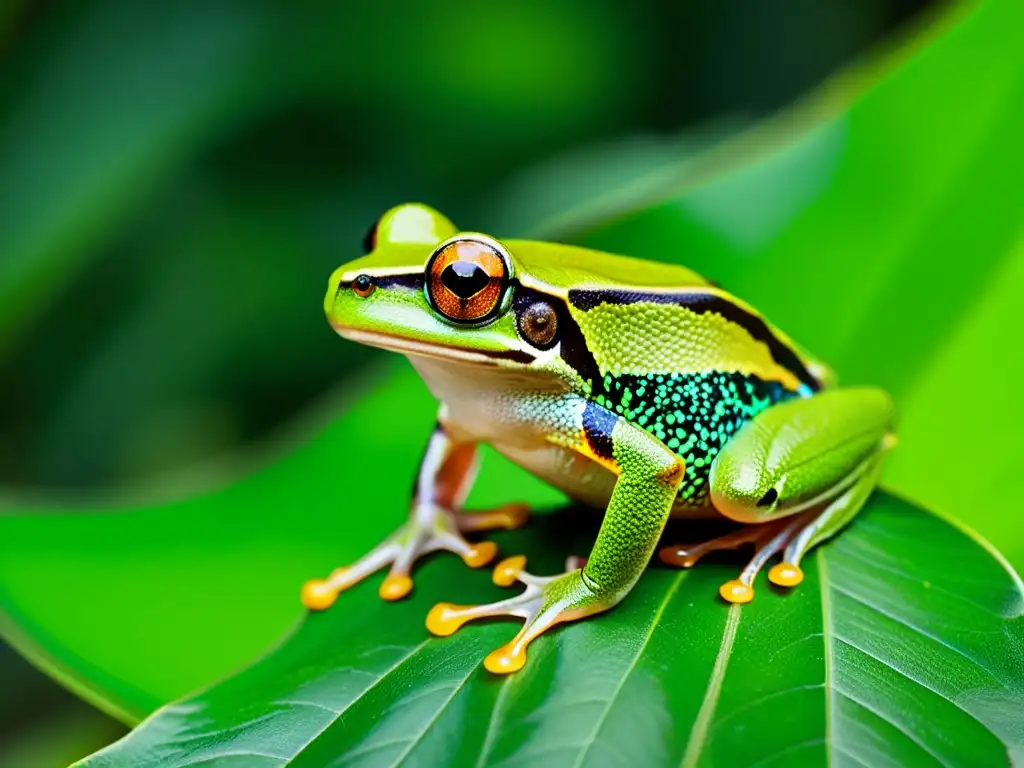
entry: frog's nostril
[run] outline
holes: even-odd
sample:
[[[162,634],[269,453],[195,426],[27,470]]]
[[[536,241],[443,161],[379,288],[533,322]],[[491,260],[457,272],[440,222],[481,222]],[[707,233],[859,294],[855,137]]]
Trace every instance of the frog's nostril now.
[[[767,507],[772,505],[778,498],[778,491],[773,487],[766,492],[757,503],[757,507]]]
[[[468,299],[475,295],[489,285],[490,278],[486,271],[478,264],[468,261],[459,260],[451,263],[444,269],[441,275],[441,283],[459,298]]]

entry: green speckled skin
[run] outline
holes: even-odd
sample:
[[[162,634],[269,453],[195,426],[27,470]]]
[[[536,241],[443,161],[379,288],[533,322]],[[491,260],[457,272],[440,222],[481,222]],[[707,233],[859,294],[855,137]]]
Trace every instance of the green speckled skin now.
[[[688,506],[706,505],[709,487],[707,482],[713,461],[722,449],[745,423],[769,407],[795,395],[776,382],[764,382],[756,377],[733,373],[712,372],[688,374],[660,374],[605,376],[600,393],[593,398],[597,404],[608,408],[653,435],[685,462],[686,475],[679,489],[679,499]]]
[[[504,583],[517,576],[527,587],[521,596],[485,607],[438,606],[427,621],[433,632],[448,635],[465,621],[483,616],[514,615],[527,619],[519,636],[485,662],[493,672],[512,672],[524,663],[527,644],[552,625],[606,610],[627,595],[647,565],[670,514],[718,514],[746,524],[794,520],[773,542],[791,570],[810,547],[836,532],[858,512],[877,481],[883,454],[893,443],[894,408],[888,394],[876,389],[832,389],[832,376],[750,306],[689,270],[561,245],[514,240],[501,243],[478,233],[460,233],[450,221],[426,206],[408,205],[389,210],[380,220],[368,254],[338,269],[331,277],[324,306],[332,326],[343,336],[406,354],[440,402],[439,429],[424,460],[409,523],[398,546],[373,552],[348,571],[361,576],[390,562],[393,598],[410,589],[409,568],[430,547],[458,552],[472,565],[474,549],[459,536],[460,501],[472,480],[472,470],[447,457],[472,454],[471,446],[488,442],[507,457],[585,502],[607,506],[604,522],[584,568],[542,580],[506,564],[499,567]],[[307,604],[326,603],[320,592],[344,589],[358,578],[334,575]],[[742,587],[748,590],[766,555],[744,570]],[[424,531],[442,531],[444,543],[434,545]]]

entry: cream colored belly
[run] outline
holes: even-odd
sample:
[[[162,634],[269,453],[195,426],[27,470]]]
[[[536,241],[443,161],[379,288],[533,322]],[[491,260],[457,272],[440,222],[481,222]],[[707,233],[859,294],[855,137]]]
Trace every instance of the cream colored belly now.
[[[577,435],[582,427],[583,402],[557,380],[515,375],[499,368],[460,364],[411,355],[410,359],[434,396],[442,403],[442,413],[448,433],[456,440],[490,444],[502,455],[573,498],[597,508],[606,507],[617,478],[611,471],[581,454],[547,441],[548,435],[561,434],[568,439]],[[719,514],[710,506],[695,508],[676,503],[672,516],[713,517]]]

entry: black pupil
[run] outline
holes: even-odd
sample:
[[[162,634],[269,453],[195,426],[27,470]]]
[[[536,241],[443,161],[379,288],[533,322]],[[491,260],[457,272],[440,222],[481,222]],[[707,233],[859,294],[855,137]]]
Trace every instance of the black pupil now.
[[[448,265],[441,274],[441,281],[452,293],[463,299],[468,299],[482,290],[488,285],[490,278],[484,269],[476,263],[465,261],[455,261]]]
[[[355,283],[356,288],[361,291],[365,291],[369,289],[371,284],[370,278],[366,275],[361,275],[356,278]]]

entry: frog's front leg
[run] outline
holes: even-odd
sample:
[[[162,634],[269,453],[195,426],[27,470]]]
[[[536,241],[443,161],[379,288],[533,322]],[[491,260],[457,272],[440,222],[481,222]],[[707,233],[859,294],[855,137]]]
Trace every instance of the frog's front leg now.
[[[430,439],[418,473],[409,521],[353,565],[336,569],[327,579],[310,580],[303,587],[302,598],[305,605],[312,610],[324,610],[332,604],[340,592],[354,585],[372,573],[390,564],[390,573],[380,587],[380,596],[386,600],[399,600],[412,590],[410,571],[417,558],[435,551],[445,550],[458,554],[469,567],[478,568],[490,562],[498,552],[494,542],[469,543],[461,534],[465,532],[516,528],[526,520],[529,510],[523,505],[511,504],[492,511],[459,514],[476,473],[477,449],[476,444],[454,441],[439,421]]]
[[[658,555],[665,562],[687,568],[708,552],[754,543],[756,553],[737,579],[725,583],[719,592],[726,601],[743,603],[753,599],[753,580],[772,557],[782,552],[782,561],[769,570],[769,581],[789,588],[802,582],[801,559],[813,546],[840,531],[862,508],[877,483],[884,453],[896,443],[893,432],[895,413],[891,398],[884,391],[872,388],[835,389],[772,406],[743,427],[714,460],[709,477],[711,502],[725,517],[751,525],[702,545],[664,548]]]
[[[510,673],[525,665],[527,644],[558,623],[579,619],[611,608],[629,592],[647,565],[668,518],[686,469],[683,461],[650,434],[594,404],[574,401],[565,407],[577,410],[571,416],[580,428],[575,435],[550,438],[608,467],[618,475],[596,543],[583,568],[543,579],[523,572],[525,557],[508,558],[496,567],[493,581],[505,587],[517,580],[526,585],[523,593],[511,599],[481,606],[457,606],[445,603],[437,604],[427,617],[427,627],[434,635],[449,636],[467,621],[483,617],[512,616],[525,619],[525,625],[511,642],[487,656],[484,664],[493,673]]]

